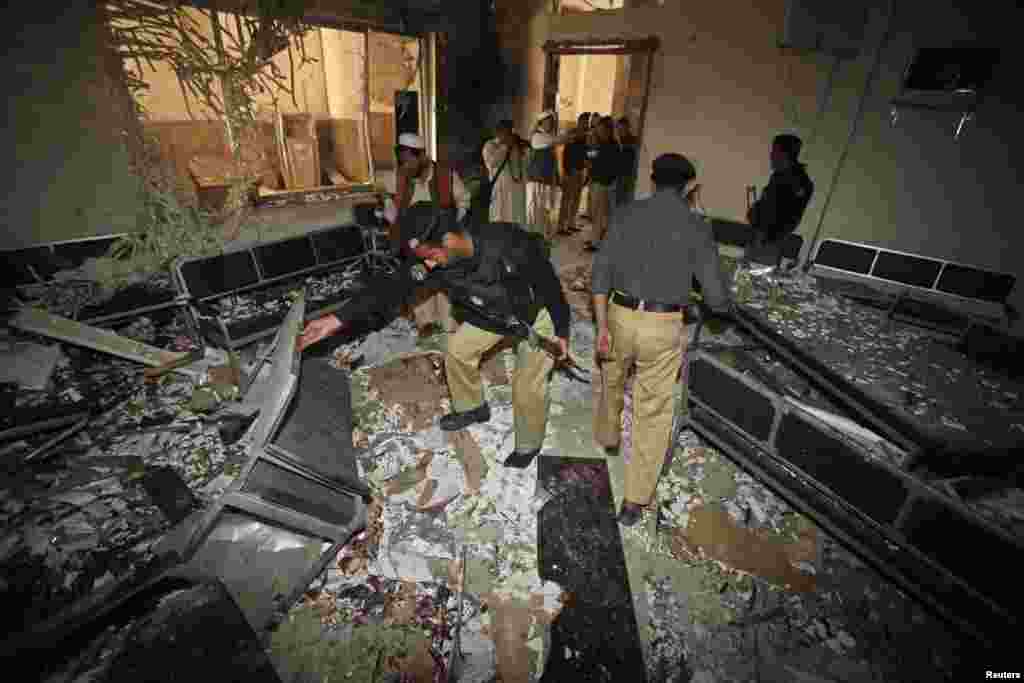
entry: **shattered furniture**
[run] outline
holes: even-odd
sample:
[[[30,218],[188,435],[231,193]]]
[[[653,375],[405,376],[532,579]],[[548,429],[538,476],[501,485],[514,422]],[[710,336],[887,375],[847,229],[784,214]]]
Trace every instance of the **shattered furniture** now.
[[[812,273],[824,285],[855,297],[888,306],[889,318],[923,327],[958,342],[965,340],[971,328],[977,326],[1005,328],[1007,320],[1006,301],[1016,282],[1016,276],[934,258],[902,252],[872,245],[827,238],[820,243],[814,256]]]
[[[735,461],[901,588],[948,621],[984,643],[995,646],[1006,634],[1017,633],[1024,606],[1013,579],[1024,554],[1020,541],[936,487],[889,463],[886,455],[902,450],[848,419],[808,406],[724,364],[711,354],[698,351],[689,368],[690,424],[697,434]],[[754,336],[779,352],[779,358],[791,359],[787,351],[766,335]],[[748,329],[740,312],[741,328]],[[904,452],[904,463],[914,454]],[[817,385],[829,379],[819,375]]]
[[[175,576],[168,570],[153,574],[147,572],[106,594],[107,600],[91,606],[93,610],[48,624],[28,635],[3,644],[3,654],[20,657],[19,680],[77,680],[84,675],[90,680],[113,683],[128,680],[158,682],[193,680],[244,681],[248,683],[279,683],[280,679],[257,634],[225,586],[217,581],[192,582]]]
[[[321,186],[321,165],[319,145],[314,118],[311,114],[297,113],[295,114],[278,114],[277,125],[277,142],[280,165],[287,189],[299,189]]]
[[[749,224],[718,218],[709,218],[712,228],[714,239],[717,243],[746,249],[745,257],[751,261],[769,265],[776,265],[783,259],[798,260],[804,241],[800,235],[793,233],[785,235],[782,239],[758,248],[750,247],[754,234],[753,229]]]
[[[125,234],[114,234],[90,238],[45,243],[26,248],[1,251],[0,256],[5,264],[0,289],[14,290],[24,294],[33,288],[53,286],[57,272],[80,269],[87,260],[107,256],[111,248]],[[113,322],[182,306],[168,277],[158,277],[145,282],[133,284],[118,291],[113,297],[94,304],[87,304],[79,310],[66,312],[77,320],[93,324]]]
[[[309,317],[319,317],[337,309],[348,299],[369,259],[372,249],[371,239],[360,225],[348,224],[319,230],[295,237],[262,243],[216,256],[184,259],[174,265],[175,282],[181,293],[190,303],[201,334],[213,344],[229,349],[233,349],[274,334],[285,317],[291,298],[304,291],[310,303]]]
[[[304,321],[304,299],[300,294],[279,331],[269,376],[259,389],[265,392],[253,431],[248,459],[234,483],[212,506],[191,523],[183,554],[190,571],[201,577],[219,576],[236,595],[244,596],[243,609],[255,628],[264,628],[279,610],[288,610],[326,566],[365,524],[370,491],[359,478],[352,441],[351,409],[347,375],[328,367],[306,368],[307,376],[300,372],[301,354],[296,349],[296,340]]]

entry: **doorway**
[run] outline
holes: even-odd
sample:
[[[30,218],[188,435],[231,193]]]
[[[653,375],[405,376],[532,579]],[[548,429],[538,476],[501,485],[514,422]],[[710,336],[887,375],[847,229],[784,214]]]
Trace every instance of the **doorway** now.
[[[550,41],[545,44],[545,76],[542,109],[557,111],[560,132],[574,127],[580,114],[589,112],[611,117],[616,120],[623,118],[628,120],[633,135],[638,160],[643,151],[643,135],[654,54],[659,48],[659,40],[653,36],[645,39],[629,40]],[[588,193],[585,187],[579,202],[581,215],[588,215]],[[634,163],[631,180],[625,187],[634,188],[637,167]],[[565,148],[560,147],[555,153],[560,156]],[[628,199],[633,199],[631,188]]]
[[[654,36],[639,40],[548,41],[543,47],[546,58],[542,108],[557,110],[559,121],[574,124],[579,113],[592,111],[617,117],[625,116],[629,120],[635,135],[642,140],[653,58],[659,47],[659,40]]]

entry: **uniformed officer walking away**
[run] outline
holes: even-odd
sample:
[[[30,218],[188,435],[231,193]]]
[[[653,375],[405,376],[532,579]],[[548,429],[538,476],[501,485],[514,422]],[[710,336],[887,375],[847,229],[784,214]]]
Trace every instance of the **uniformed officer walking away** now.
[[[590,201],[589,208],[592,225],[591,236],[584,246],[586,251],[596,251],[607,234],[612,208],[612,196],[616,179],[621,169],[621,156],[619,147],[613,137],[613,125],[611,117],[602,117],[597,126],[595,144],[591,145],[587,152],[590,171]]]
[[[335,314],[309,322],[299,340],[300,349],[344,328],[343,320],[358,320],[373,313],[394,310],[413,288],[431,288],[446,291],[464,321],[448,340],[445,364],[453,411],[440,419],[441,430],[455,431],[490,419],[490,408],[485,401],[479,365],[483,355],[510,335],[512,319],[526,322],[542,337],[557,340],[558,356],[567,357],[570,322],[570,310],[559,281],[539,239],[512,223],[459,224],[446,213],[436,214],[418,206],[407,212],[404,220],[427,228],[419,232],[424,238],[408,242],[413,254],[395,276],[380,277]],[[512,385],[516,450],[504,460],[507,467],[527,467],[539,453],[545,437],[549,403],[548,381],[555,362],[553,356],[522,341],[518,344],[516,369]],[[406,225],[402,231],[409,235],[417,228]]]
[[[605,247],[594,258],[592,287],[597,333],[597,351],[601,364],[602,393],[595,422],[596,438],[609,455],[616,455],[621,436],[620,431],[626,374],[635,365],[633,388],[632,458],[625,468],[625,490],[619,521],[630,527],[640,519],[643,508],[651,503],[669,444],[673,415],[673,389],[680,372],[685,345],[683,311],[688,302],[692,276],[696,276],[702,284],[705,303],[715,312],[724,313],[731,306],[710,225],[692,211],[684,194],[697,175],[691,162],[679,154],[664,154],[653,161],[654,194],[650,198],[634,201],[614,213]]]
[[[562,160],[563,182],[557,235],[569,235],[578,231],[576,225],[579,212],[581,195],[585,179],[585,169],[587,145],[586,141],[590,117],[590,113],[584,113],[579,116],[572,140],[564,146]]]
[[[772,173],[768,184],[760,197],[748,210],[748,220],[754,230],[753,249],[760,249],[778,242],[796,230],[814,191],[814,185],[807,173],[804,165],[798,161],[802,145],[801,139],[795,135],[779,134],[773,140],[770,155]]]
[[[638,141],[631,131],[630,123],[628,117],[621,117],[615,125],[616,140],[620,149],[620,171],[616,180],[615,199],[615,206],[621,206],[632,201],[634,197],[637,173],[638,153]]]

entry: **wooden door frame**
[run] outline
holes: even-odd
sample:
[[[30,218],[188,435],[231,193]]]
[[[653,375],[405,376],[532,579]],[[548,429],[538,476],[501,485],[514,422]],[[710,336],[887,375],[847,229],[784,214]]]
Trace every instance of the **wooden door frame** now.
[[[655,35],[640,39],[620,39],[610,38],[579,40],[549,40],[543,46],[545,61],[544,88],[542,98],[542,110],[556,110],[559,79],[559,58],[564,55],[625,55],[642,54],[647,56],[646,74],[639,119],[636,123],[635,135],[641,144],[646,118],[655,53],[660,49],[660,40]]]

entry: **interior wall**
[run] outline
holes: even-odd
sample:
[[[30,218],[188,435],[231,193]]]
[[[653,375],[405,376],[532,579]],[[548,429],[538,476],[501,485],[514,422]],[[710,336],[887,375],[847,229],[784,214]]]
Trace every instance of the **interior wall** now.
[[[655,58],[640,163],[638,196],[650,192],[650,163],[659,153],[678,152],[689,156],[697,166],[705,204],[710,214],[741,221],[746,213],[745,186],[764,187],[770,174],[768,155],[772,135],[792,131],[805,139],[803,159],[818,188],[799,229],[808,244],[820,222],[822,236],[862,241],[1024,275],[1016,255],[1024,248],[1024,236],[1015,228],[1024,132],[1020,126],[1021,96],[1014,67],[1016,47],[1003,41],[1004,59],[973,120],[968,122],[959,141],[952,140],[958,115],[902,112],[896,126],[890,125],[891,99],[898,94],[904,69],[917,46],[946,46],[953,40],[974,39],[991,46],[1005,40],[998,28],[1019,24],[1020,12],[1012,2],[985,3],[986,21],[964,15],[968,4],[950,0],[929,5],[926,18],[912,3],[898,3],[892,30],[885,43],[887,1],[872,0],[864,48],[859,57],[838,62],[824,54],[799,54],[778,48],[785,14],[785,0],[726,0],[705,4],[668,0],[661,6],[630,7],[614,12],[560,16],[536,16],[522,24],[529,27],[527,43],[508,42],[528,71],[523,77],[531,86],[519,104],[520,125],[529,126],[531,113],[540,108],[544,64],[541,47],[546,40],[660,37],[661,47]],[[825,202],[862,99],[864,110],[827,207]],[[1018,308],[1024,307],[1021,285],[1010,298]],[[875,80],[867,87],[876,54],[879,58]]]
[[[318,133],[327,149],[321,153],[321,159],[332,159],[335,166],[345,177],[354,182],[365,182],[369,180],[369,170],[364,133],[364,106],[366,98],[365,81],[365,38],[362,32],[321,29],[321,36],[325,82],[330,120],[321,123]]]
[[[193,117],[203,120],[211,120],[216,117],[198,102],[190,97],[186,103],[186,98],[170,65],[160,61],[151,63],[142,62],[142,77],[149,87],[137,95],[138,99],[145,111],[147,119],[154,122],[187,121]],[[196,31],[206,39],[211,39],[212,33],[211,23],[207,12],[192,8],[184,8],[185,13],[192,19]],[[219,94],[220,90],[219,85],[215,83],[212,87]]]
[[[495,118],[509,118],[513,120],[519,132],[525,136],[532,130],[536,116],[541,112],[545,60],[542,46],[548,35],[550,16],[546,13],[551,4],[545,0],[496,0],[495,9],[497,29],[502,57],[509,67],[506,90],[513,94],[501,102]]]
[[[18,4],[15,17],[7,16],[3,24],[7,81],[5,147],[13,152],[12,162],[6,165],[3,197],[0,201],[0,224],[5,225],[0,238],[0,248],[19,248],[38,243],[136,230],[141,209],[138,183],[131,172],[126,130],[130,123],[124,115],[131,107],[122,101],[126,96],[109,75],[103,27],[90,0],[75,0],[55,6],[39,3]]]
[[[329,117],[337,119],[361,120],[363,115],[365,95],[364,42],[364,35],[358,32],[323,29],[321,33],[322,48]]]
[[[258,107],[266,112],[273,112],[275,98],[281,111],[285,113],[308,112],[313,113],[319,118],[325,118],[329,116],[324,70],[326,61],[321,41],[321,30],[312,30],[300,39],[293,39],[292,53],[295,60],[299,59],[299,41],[301,41],[307,56],[315,61],[295,69],[294,96],[281,91],[259,95],[254,98]],[[192,97],[186,99],[175,75],[168,64],[157,62],[152,65],[143,63],[144,77],[150,88],[139,98],[151,121],[184,121],[196,119],[208,120],[215,118],[211,111]],[[212,37],[212,26],[207,12],[185,7],[184,11],[193,17],[196,29],[202,36]],[[285,49],[272,58],[276,66],[288,79],[291,72],[288,53]],[[234,30],[229,14],[221,14],[221,24],[227,32]]]
[[[768,150],[772,135],[781,131],[803,132],[816,110],[816,94],[822,78],[819,60],[781,53],[776,44],[784,11],[784,0],[761,0],[753,4],[739,0],[724,0],[713,5],[670,3],[663,6],[632,8],[610,12],[544,17],[536,23],[544,29],[536,32],[532,49],[540,50],[540,61],[528,78],[538,83],[535,108],[539,108],[543,71],[543,43],[547,40],[583,40],[599,38],[660,38],[661,47],[654,61],[638,178],[639,195],[649,192],[650,163],[657,154],[671,151],[686,154],[696,165],[704,188],[703,199],[712,213],[738,220],[746,214],[745,186],[764,183],[769,173]],[[737,16],[749,16],[749,21],[736,21]],[[605,91],[614,91],[614,79]]]
[[[840,68],[832,106],[826,112],[810,158],[819,166],[832,172],[849,136],[850,124],[867,82],[872,60],[878,54],[877,76],[863,101],[863,117],[835,186],[835,191],[822,220],[824,204],[832,177],[822,177],[819,187],[823,189],[804,223],[803,232],[821,225],[823,237],[841,237],[1012,272],[1021,269],[1014,255],[1024,248],[1024,240],[1014,226],[1018,211],[1015,192],[1020,183],[1024,136],[1019,124],[1021,105],[1017,75],[1009,51],[998,68],[973,120],[967,122],[958,141],[953,138],[960,114],[899,110],[897,124],[891,124],[892,100],[899,95],[902,75],[917,46],[944,46],[958,40],[977,40],[989,45],[995,30],[972,24],[950,5],[931,7],[928,22],[922,23],[919,14],[898,4],[887,41],[881,45],[888,23],[883,7],[873,14],[869,39],[882,48]]]
[[[265,112],[273,112],[275,99],[277,106],[282,113],[312,113],[316,119],[327,119],[330,115],[325,72],[326,62],[322,38],[323,30],[313,29],[300,38],[292,38],[292,58],[298,61],[298,42],[302,42],[306,55],[314,61],[296,69],[294,81],[290,86],[293,91],[291,95],[282,92],[268,93],[262,96],[257,95],[254,99],[259,107]],[[273,57],[274,63],[288,82],[291,67],[287,50],[282,50]]]

